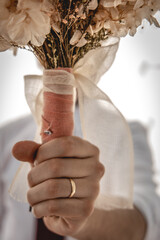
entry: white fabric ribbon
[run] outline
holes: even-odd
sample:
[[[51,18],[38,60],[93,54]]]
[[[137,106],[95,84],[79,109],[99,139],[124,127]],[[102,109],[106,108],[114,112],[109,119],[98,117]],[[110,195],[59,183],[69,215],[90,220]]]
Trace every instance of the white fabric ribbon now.
[[[103,209],[124,208],[132,208],[133,204],[132,199],[133,201],[133,146],[130,131],[127,123],[122,115],[114,105],[106,94],[99,89],[96,85],[100,78],[109,68],[112,64],[118,48],[119,39],[115,38],[110,38],[104,42],[102,47],[92,50],[85,55],[84,58],[80,59],[75,66],[72,73],[69,73],[63,70],[59,70],[60,74],[65,76],[65,84],[70,84],[77,88],[80,111],[81,126],[84,138],[97,146],[100,150],[100,160],[104,165],[106,170],[101,182],[100,193],[96,201],[96,207]],[[43,85],[41,76],[30,75],[25,77],[26,93],[27,101],[38,126],[37,134],[40,132],[41,125],[42,101],[42,97]],[[30,168],[28,163],[23,163],[18,171],[10,189],[11,196],[20,201],[26,201],[26,192],[28,188],[27,180],[27,175]],[[57,84],[64,84],[64,80],[58,76]]]

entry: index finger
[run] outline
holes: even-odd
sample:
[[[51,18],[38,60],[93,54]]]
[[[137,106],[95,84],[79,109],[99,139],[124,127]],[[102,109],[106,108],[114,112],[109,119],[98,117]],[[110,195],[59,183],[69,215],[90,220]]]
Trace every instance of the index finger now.
[[[80,138],[78,137],[70,136],[68,137],[63,137],[54,139],[40,146],[37,153],[36,158],[36,163],[39,163],[49,159],[58,158],[69,157],[74,158],[89,158],[99,154],[99,151],[97,147],[87,141]]]

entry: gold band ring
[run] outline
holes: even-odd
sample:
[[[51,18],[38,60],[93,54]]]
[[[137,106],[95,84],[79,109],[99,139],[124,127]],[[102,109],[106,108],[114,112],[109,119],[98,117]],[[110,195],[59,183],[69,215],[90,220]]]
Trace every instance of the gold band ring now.
[[[72,178],[69,178],[71,186],[71,195],[70,193],[69,198],[72,198],[74,195],[76,191],[76,185]]]

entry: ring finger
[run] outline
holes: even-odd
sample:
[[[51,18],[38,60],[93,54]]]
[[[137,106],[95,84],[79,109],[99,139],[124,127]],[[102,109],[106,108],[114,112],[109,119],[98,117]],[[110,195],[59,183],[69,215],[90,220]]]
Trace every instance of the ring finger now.
[[[50,179],[31,188],[30,189],[27,194],[28,200],[31,206],[32,206],[40,202],[52,199],[63,198],[69,198],[70,195],[72,191],[72,187],[71,182],[69,178],[61,178],[59,179]],[[93,182],[91,178],[87,178],[72,179],[75,183],[76,189],[75,193],[72,198],[94,198],[98,195],[99,187],[97,182],[97,184]]]

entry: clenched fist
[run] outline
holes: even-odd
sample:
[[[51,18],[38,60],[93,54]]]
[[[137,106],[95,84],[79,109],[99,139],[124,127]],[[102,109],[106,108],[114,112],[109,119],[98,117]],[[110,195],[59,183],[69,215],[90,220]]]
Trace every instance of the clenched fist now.
[[[87,141],[77,137],[61,137],[53,140],[42,145],[34,144],[36,143],[26,141],[16,144],[13,150],[15,157],[22,161],[34,162],[34,166],[28,174],[28,180],[30,188],[27,195],[29,204],[32,206],[32,211],[37,218],[43,218],[44,222],[48,229],[58,234],[66,236],[67,235],[74,235],[83,228],[88,218],[93,212],[95,199],[97,198],[99,191],[99,182],[104,173],[104,167],[99,161],[99,149]],[[69,198],[73,189],[70,178],[75,182],[76,190],[72,198]]]

